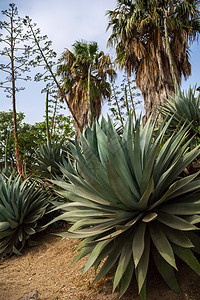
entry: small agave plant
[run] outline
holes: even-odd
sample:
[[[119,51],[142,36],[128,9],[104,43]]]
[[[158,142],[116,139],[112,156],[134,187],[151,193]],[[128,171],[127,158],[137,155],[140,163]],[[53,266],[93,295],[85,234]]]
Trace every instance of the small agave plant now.
[[[62,208],[65,212],[54,220],[64,219],[72,223],[72,227],[66,232],[59,235],[69,238],[78,238],[82,239],[76,250],[81,250],[75,260],[77,261],[89,254],[89,257],[83,271],[84,274],[90,267],[94,266],[98,269],[99,263],[103,262],[93,283],[95,283],[108,273],[111,268],[116,264],[116,269],[113,282],[113,292],[120,284],[120,294],[123,295],[129,286],[134,273],[137,280],[140,297],[146,300],[146,289],[147,273],[149,266],[149,260],[153,259],[157,269],[169,287],[176,292],[181,292],[173,270],[177,270],[176,256],[186,262],[200,276],[200,265],[193,252],[200,253],[200,239],[197,233],[198,229],[197,225],[200,221],[200,180],[197,173],[186,177],[180,177],[181,172],[200,154],[199,146],[188,152],[188,145],[190,141],[185,142],[188,128],[184,127],[179,131],[173,133],[164,143],[163,138],[171,122],[163,123],[154,136],[155,123],[149,120],[144,127],[137,122],[134,129],[132,117],[127,120],[122,136],[118,135],[110,119],[102,119],[101,125],[97,122],[80,136],[81,146],[76,142],[71,151],[77,162],[76,169],[68,164],[61,169],[63,173],[71,182],[52,181],[61,188],[58,192],[60,196],[69,199],[69,202],[57,208]]]
[[[63,146],[64,140],[63,138],[61,141],[52,141],[41,146],[40,147],[36,152],[36,158],[37,168],[42,173],[40,174],[44,177],[51,178],[56,176],[61,176],[61,172],[58,164],[62,164],[64,158],[67,159],[67,154],[69,151],[68,146],[64,145]]]
[[[194,134],[196,130],[200,125],[200,93],[197,93],[197,92],[196,88],[192,88],[190,87],[188,91],[189,92],[180,91],[179,94],[178,94],[173,97],[172,96],[168,99],[165,100],[160,109],[160,111],[163,117],[169,119],[173,117],[169,127],[172,129],[174,129],[181,125],[185,124],[186,125],[190,125],[190,130],[192,130]]]
[[[21,183],[21,179],[19,176],[14,179],[12,175],[6,180],[4,175],[0,175],[0,256],[4,256],[12,253],[19,254],[28,239],[34,234],[41,229],[38,223],[41,219],[45,213],[48,205],[48,197],[46,192],[43,186],[36,182],[32,182],[28,179]]]

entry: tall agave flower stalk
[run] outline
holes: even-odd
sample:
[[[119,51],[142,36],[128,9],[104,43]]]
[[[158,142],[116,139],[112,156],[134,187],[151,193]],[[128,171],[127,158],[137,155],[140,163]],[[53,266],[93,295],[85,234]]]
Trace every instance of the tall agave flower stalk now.
[[[134,129],[132,117],[127,120],[122,136],[118,135],[110,119],[102,119],[101,125],[94,123],[92,128],[87,128],[81,138],[81,146],[76,142],[72,149],[72,153],[76,159],[77,163],[76,169],[68,164],[60,169],[71,182],[53,181],[60,188],[59,195],[70,200],[61,207],[65,212],[53,221],[61,219],[69,221],[74,225],[67,232],[59,235],[69,238],[78,238],[82,239],[76,250],[81,250],[75,260],[79,260],[88,254],[90,254],[86,264],[83,270],[83,274],[92,266],[98,267],[101,261],[105,259],[93,283],[95,283],[108,273],[111,268],[116,264],[116,269],[113,282],[113,292],[120,284],[120,294],[123,295],[129,286],[134,273],[138,284],[138,291],[142,299],[146,299],[146,285],[149,260],[153,259],[158,271],[171,289],[176,292],[181,292],[173,270],[177,270],[176,255],[184,261],[200,276],[200,265],[193,252],[200,252],[200,239],[196,232],[200,221],[200,180],[197,173],[186,177],[180,177],[181,172],[200,154],[199,146],[188,152],[188,145],[190,141],[185,142],[188,128],[182,127],[180,131],[173,133],[164,143],[163,138],[170,124],[170,119],[166,124],[164,121],[154,136],[155,123],[149,120],[144,127],[137,122]]]

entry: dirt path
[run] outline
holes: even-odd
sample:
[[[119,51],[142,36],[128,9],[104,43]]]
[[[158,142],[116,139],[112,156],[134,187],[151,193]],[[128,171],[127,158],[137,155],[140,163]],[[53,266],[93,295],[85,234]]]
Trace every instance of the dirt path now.
[[[66,300],[71,299],[75,300],[90,299],[114,300],[119,299],[119,295],[118,291],[112,294],[112,273],[107,276],[94,286],[90,287],[90,283],[94,280],[94,270],[92,269],[81,278],[81,268],[85,265],[86,259],[82,259],[79,263],[71,264],[77,253],[73,251],[79,241],[68,239],[61,240],[60,237],[54,236],[49,233],[45,233],[40,236],[40,245],[35,247],[25,249],[22,257],[14,256],[8,259],[0,261],[0,300],[17,300],[24,295],[32,291],[37,290],[39,295],[39,299],[44,300]],[[147,288],[147,299],[152,300],[200,300],[200,278],[186,267],[180,266],[180,270],[177,277],[183,292],[181,295],[177,295],[168,289],[161,279],[158,274],[154,272],[149,274],[149,282]],[[120,299],[125,300],[139,300],[135,281],[133,280],[131,286],[125,295]]]

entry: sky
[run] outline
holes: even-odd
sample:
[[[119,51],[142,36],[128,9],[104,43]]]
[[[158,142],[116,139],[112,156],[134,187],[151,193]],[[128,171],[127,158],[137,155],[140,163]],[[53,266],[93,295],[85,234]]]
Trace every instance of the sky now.
[[[114,51],[106,47],[110,32],[106,32],[106,28],[108,23],[106,12],[115,8],[116,4],[116,0],[77,0],[73,1],[69,0],[15,0],[11,1],[7,0],[0,0],[0,11],[8,9],[9,3],[15,3],[18,9],[19,16],[23,17],[27,15],[34,21],[41,30],[41,35],[47,35],[49,40],[52,40],[53,44],[52,47],[58,54],[58,59],[65,48],[71,49],[71,45],[77,40],[95,41],[99,44],[99,49],[114,56]],[[28,83],[21,83],[25,88],[25,90],[17,93],[17,111],[25,112],[25,122],[34,124],[33,123],[42,121],[45,113],[45,94],[41,94],[41,91],[45,84],[32,81]],[[187,89],[189,85],[193,86],[196,84],[200,87],[200,74],[199,70],[200,66],[200,44],[194,43],[191,48],[191,56],[190,60],[192,65],[192,74],[186,82],[183,80],[182,85],[183,89]],[[11,99],[6,98],[5,94],[1,88],[0,90],[0,111],[7,111],[12,108]],[[107,113],[107,107],[104,103],[103,114]],[[0,20],[3,20],[1,15]]]

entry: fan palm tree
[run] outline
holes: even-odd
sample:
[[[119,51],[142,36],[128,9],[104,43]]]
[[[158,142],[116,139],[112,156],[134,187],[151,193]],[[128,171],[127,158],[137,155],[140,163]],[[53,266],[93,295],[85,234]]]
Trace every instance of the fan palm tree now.
[[[146,112],[146,120],[153,110],[160,105],[161,101],[169,95],[173,95],[175,91],[175,87],[180,85],[182,74],[186,79],[191,73],[191,65],[189,61],[190,44],[197,38],[200,32],[200,22],[199,1],[191,0],[153,0],[149,1],[129,0],[118,0],[116,9],[113,11],[108,11],[109,21],[108,28],[112,29],[111,35],[108,41],[108,45],[116,47],[117,61],[122,68],[124,67],[128,74],[135,72],[137,85],[140,89],[143,95]]]
[[[91,123],[101,115],[101,105],[103,100],[109,98],[111,94],[111,87],[108,79],[113,80],[116,74],[112,66],[110,55],[105,55],[103,51],[98,51],[98,46],[96,42],[90,42],[76,41],[72,46],[74,51],[66,50],[61,57],[61,63],[58,68],[58,73],[61,77],[63,82],[62,87],[64,91],[68,96],[68,100],[82,128],[88,125],[89,119]]]

